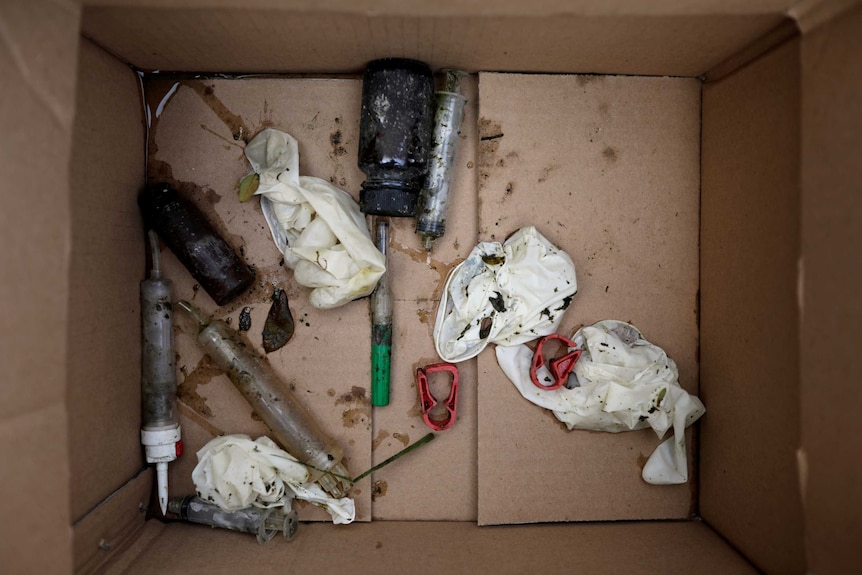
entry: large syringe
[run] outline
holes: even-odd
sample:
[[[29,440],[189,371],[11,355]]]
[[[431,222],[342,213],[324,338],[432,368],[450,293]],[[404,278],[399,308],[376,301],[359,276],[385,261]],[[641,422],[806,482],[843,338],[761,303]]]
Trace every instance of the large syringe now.
[[[156,464],[158,497],[160,508],[165,514],[168,501],[168,463],[175,460],[182,453],[181,431],[178,418],[176,398],[177,390],[176,368],[172,332],[171,282],[161,278],[158,241],[155,232],[149,231],[149,237],[152,254],[152,266],[150,278],[141,282],[142,344],[142,418],[141,441],[145,449],[146,462]]]
[[[310,480],[318,482],[323,489],[335,498],[343,497],[351,485],[348,472],[342,461],[344,453],[342,448],[326,434],[312,416],[299,402],[265,359],[254,351],[252,345],[223,321],[210,318],[186,301],[179,301],[177,305],[197,321],[199,330],[197,341],[201,348],[229,378],[272,432],[274,440],[301,462],[310,467]]]
[[[417,215],[416,233],[421,234],[425,250],[430,252],[436,239],[442,236],[445,231],[449,194],[454,168],[454,161],[466,98],[457,92],[460,80],[466,73],[450,69],[446,74],[446,89],[436,93],[436,110],[433,129],[433,142],[430,154],[428,170],[423,188],[420,193]]]

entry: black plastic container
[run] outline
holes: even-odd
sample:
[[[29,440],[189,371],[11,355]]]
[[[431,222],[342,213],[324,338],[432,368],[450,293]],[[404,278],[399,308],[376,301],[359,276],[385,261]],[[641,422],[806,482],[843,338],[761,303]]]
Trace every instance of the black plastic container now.
[[[414,60],[392,58],[372,61],[367,67],[363,77],[363,84],[358,165],[367,177],[362,186],[360,201],[362,211],[367,214],[402,217],[416,216],[418,197],[427,170],[432,142],[432,133],[434,114],[434,78],[429,66]]]
[[[149,187],[138,196],[138,203],[146,226],[157,233],[201,286],[219,306],[225,305],[249,288],[256,278],[254,273],[218,233],[195,205],[181,196],[169,184],[160,183]]]

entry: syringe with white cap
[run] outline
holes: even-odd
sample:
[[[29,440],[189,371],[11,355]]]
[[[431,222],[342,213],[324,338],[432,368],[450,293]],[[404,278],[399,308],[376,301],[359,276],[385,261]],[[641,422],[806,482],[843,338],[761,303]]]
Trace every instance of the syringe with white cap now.
[[[160,508],[164,516],[168,502],[168,464],[182,454],[181,432],[177,410],[177,381],[172,326],[171,282],[161,278],[158,240],[155,232],[149,231],[149,237],[152,254],[152,266],[150,278],[141,282],[142,346],[142,418],[141,441],[145,449],[146,462],[156,464],[158,497]]]

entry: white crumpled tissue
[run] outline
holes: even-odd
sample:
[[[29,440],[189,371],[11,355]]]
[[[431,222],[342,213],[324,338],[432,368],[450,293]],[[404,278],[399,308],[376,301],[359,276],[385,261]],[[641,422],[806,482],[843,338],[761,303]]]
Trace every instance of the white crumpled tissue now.
[[[364,216],[355,200],[346,192],[319,178],[299,175],[298,141],[287,133],[273,129],[265,129],[246,145],[245,154],[259,180],[259,186],[255,194],[261,196],[261,208],[275,243],[284,256],[285,264],[292,269],[297,282],[312,289],[309,302],[317,308],[334,308],[371,293],[385,270],[385,258],[372,242]]]
[[[197,452],[198,463],[193,471],[192,476],[199,497],[215,504],[225,511],[233,511],[251,506],[263,508],[278,507],[294,496],[298,499],[308,501],[327,510],[336,524],[350,524],[355,518],[355,506],[353,500],[347,497],[339,499],[332,498],[317,484],[309,481],[308,469],[270,439],[264,436],[252,441],[247,435],[235,434],[216,437]]]
[[[524,398],[542,407],[552,410],[555,416],[570,429],[618,432],[652,427],[660,440],[671,427],[674,435],[659,445],[649,458],[642,471],[642,477],[648,483],[662,485],[686,483],[688,472],[684,429],[704,414],[705,408],[699,399],[685,391],[679,384],[677,366],[661,348],[647,341],[635,327],[621,321],[607,320],[579,329],[572,339],[583,352],[574,369],[566,386],[553,390],[539,389],[531,380],[529,373],[534,351],[525,345],[495,348],[499,365]],[[550,375],[544,366],[537,373],[539,381]]]
[[[571,258],[552,244],[530,225],[519,230],[503,244],[496,242],[481,242],[473,249],[468,258],[453,269],[445,283],[435,322],[433,337],[438,355],[447,362],[460,362],[476,356],[490,343],[505,346],[517,345],[555,332],[577,288],[575,268]]]

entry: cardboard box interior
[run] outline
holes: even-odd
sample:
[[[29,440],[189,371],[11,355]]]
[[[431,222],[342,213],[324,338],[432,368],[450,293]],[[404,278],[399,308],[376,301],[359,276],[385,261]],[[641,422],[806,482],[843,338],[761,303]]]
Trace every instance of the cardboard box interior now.
[[[229,573],[255,563],[287,569],[490,570],[610,571],[624,564],[629,572],[834,572],[859,560],[859,478],[860,396],[846,360],[861,313],[854,297],[862,286],[850,265],[860,244],[858,192],[862,80],[862,10],[813,1],[791,9],[789,1],[686,3],[582,3],[570,9],[553,2],[421,7],[373,2],[335,3],[326,11],[301,3],[289,10],[263,0],[250,3],[142,0],[126,4],[11,2],[0,8],[0,72],[10,87],[0,111],[6,141],[0,160],[4,177],[2,311],[6,322],[1,349],[11,383],[0,388],[0,456],[19,465],[2,467],[3,516],[22,518],[1,528],[0,559],[24,572],[194,570]],[[681,384],[704,399],[708,414],[689,434],[691,483],[674,488],[641,483],[639,466],[658,441],[647,431],[614,435],[564,431],[547,413],[519,399],[489,352],[462,364],[459,421],[428,446],[356,485],[358,524],[346,527],[304,522],[295,541],[258,547],[253,537],[144,519],[153,481],[140,452],[138,284],[144,276],[144,238],[135,198],[147,178],[168,179],[196,199],[257,268],[260,283],[243,299],[218,310],[167,250],[162,252],[177,294],[234,321],[244,305],[252,308],[251,341],[256,345],[273,282],[286,287],[298,325],[295,339],[270,360],[345,447],[354,473],[384,459],[426,432],[416,409],[414,369],[435,360],[430,334],[442,280],[479,240],[502,239],[524,225],[533,224],[574,258],[581,287],[564,321],[563,332],[610,316],[631,321],[680,364]],[[392,269],[397,325],[392,406],[372,410],[368,402],[367,303],[363,300],[329,312],[316,311],[279,261],[254,203],[238,204],[235,184],[248,170],[234,133],[276,126],[300,139],[301,172],[330,179],[355,195],[363,176],[355,163],[360,70],[373,57],[406,56],[474,71],[464,86],[469,102],[457,163],[456,202],[445,239],[427,261],[409,222],[395,222]],[[179,332],[180,395],[187,454],[172,467],[172,491],[189,491],[193,451],[219,432],[265,433],[226,378],[209,371],[188,337]],[[613,522],[477,527],[481,524],[617,520]],[[292,76],[223,78],[216,73],[278,72]]]

